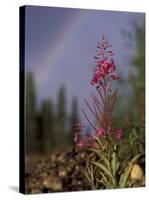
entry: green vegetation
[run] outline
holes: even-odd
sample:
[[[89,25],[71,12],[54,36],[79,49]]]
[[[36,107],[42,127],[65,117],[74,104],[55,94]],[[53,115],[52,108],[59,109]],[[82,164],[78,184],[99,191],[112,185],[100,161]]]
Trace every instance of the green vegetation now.
[[[26,154],[34,154],[45,155],[52,152],[60,150],[65,150],[69,146],[73,145],[73,134],[72,132],[75,124],[78,118],[78,107],[76,98],[72,98],[72,108],[69,118],[66,109],[66,105],[65,88],[63,87],[60,88],[57,97],[57,102],[55,106],[50,98],[45,100],[41,103],[40,110],[37,110],[36,101],[36,95],[34,79],[32,73],[26,73]],[[69,122],[69,127],[66,126],[67,118]]]

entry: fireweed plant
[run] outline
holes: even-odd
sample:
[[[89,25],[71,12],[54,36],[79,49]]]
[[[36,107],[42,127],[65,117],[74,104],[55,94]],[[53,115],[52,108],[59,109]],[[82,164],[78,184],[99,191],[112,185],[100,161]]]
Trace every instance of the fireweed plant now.
[[[117,91],[112,88],[112,83],[119,80],[120,78],[117,73],[115,62],[113,57],[114,53],[110,50],[112,46],[105,38],[103,35],[101,41],[97,44],[96,55],[94,58],[95,59],[96,67],[94,71],[92,76],[91,83],[96,89],[96,94],[92,94],[92,104],[90,104],[85,98],[84,101],[87,107],[90,112],[90,115],[86,113],[84,109],[81,111],[92,128],[91,132],[83,134],[85,128],[85,124],[78,122],[74,129],[74,138],[75,146],[80,150],[86,152],[90,152],[85,160],[86,166],[80,169],[93,189],[104,188],[123,188],[131,186],[128,180],[134,165],[135,161],[143,154],[138,154],[127,163],[126,162],[124,168],[119,158],[119,147],[122,143],[123,130],[120,128],[116,128],[113,124],[113,113],[115,105],[117,95]],[[92,154],[93,156],[89,156]]]

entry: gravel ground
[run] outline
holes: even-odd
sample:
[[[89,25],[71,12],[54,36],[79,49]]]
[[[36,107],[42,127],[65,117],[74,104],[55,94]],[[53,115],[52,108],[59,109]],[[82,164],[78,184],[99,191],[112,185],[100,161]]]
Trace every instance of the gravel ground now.
[[[71,150],[59,153],[54,153],[34,163],[34,167],[27,172],[26,171],[25,182],[25,193],[28,194],[34,194],[54,192],[59,192],[80,191],[91,190],[93,189],[86,180],[84,176],[80,170],[80,166],[83,167],[85,166],[85,160],[91,156],[93,160],[94,159],[94,155],[92,154],[88,154],[88,155],[82,152],[78,152],[74,149],[69,149]],[[145,164],[144,158],[143,156],[143,161],[137,165],[136,164],[131,174],[130,180],[131,186],[129,187],[144,187],[145,185],[145,178],[143,174],[145,174],[144,170],[141,170],[145,168],[144,162]],[[144,166],[140,166],[142,162]]]
[[[80,165],[82,166],[86,163],[84,163],[85,154],[83,153],[79,153],[79,154],[73,149],[69,151],[61,153],[55,153],[45,159],[39,161],[31,171],[26,173],[26,177],[25,181],[26,189],[25,187],[26,194],[44,193],[53,192],[60,192],[73,191],[92,190],[91,186],[87,183],[79,168],[78,163],[81,159]],[[82,159],[79,158],[82,157]]]

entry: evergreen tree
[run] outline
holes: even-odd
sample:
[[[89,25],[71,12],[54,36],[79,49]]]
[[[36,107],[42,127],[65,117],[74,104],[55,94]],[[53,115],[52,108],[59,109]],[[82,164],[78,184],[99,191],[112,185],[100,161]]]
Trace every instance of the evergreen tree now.
[[[55,138],[56,145],[58,149],[63,149],[65,147],[66,143],[65,127],[66,115],[65,106],[66,108],[65,95],[65,91],[64,87],[61,87],[58,94],[56,115],[55,128],[54,136]]]
[[[135,52],[134,56],[130,58],[131,64],[132,64],[134,68],[135,74],[131,73],[129,75],[128,79],[129,83],[133,90],[133,96],[129,99],[128,104],[128,109],[127,109],[129,114],[127,117],[127,130],[125,135],[128,140],[133,147],[134,154],[136,154],[139,152],[144,152],[145,146],[145,23],[144,19],[140,18],[141,19],[137,18],[132,22],[132,29],[134,38],[135,46]]]
[[[136,24],[135,28],[136,38],[136,51],[137,49],[136,55],[133,59],[133,63],[136,67],[137,71],[137,79],[134,84],[135,96],[138,97],[139,95],[139,98],[137,102],[137,106],[139,109],[139,114],[141,114],[141,118],[144,119],[145,111],[145,21],[142,25]]]
[[[37,138],[37,153],[39,154],[43,154],[45,152],[43,140],[44,134],[43,136],[42,129],[42,114],[40,111],[37,116],[37,123],[38,127]]]
[[[44,145],[42,145],[44,149],[44,153],[48,153],[51,150],[53,150],[54,146],[53,124],[54,122],[53,114],[52,105],[50,100],[46,100],[48,101],[44,101],[42,105],[42,130],[41,135],[42,133],[41,139],[41,143]]]
[[[134,97],[133,101],[135,102],[135,111],[136,109],[135,116],[139,119],[144,120],[145,114],[145,21],[141,22],[136,20],[136,21],[133,22],[133,26],[134,32],[135,42],[136,50],[135,54],[132,59],[131,62],[135,68],[137,75],[131,79],[131,75],[129,78],[130,84],[132,85],[134,93]]]
[[[26,108],[26,139],[25,137],[26,145],[26,152],[29,153],[36,153],[37,147],[36,135],[37,133],[36,115],[35,98],[35,87],[32,73],[30,72],[29,71],[26,75]]]
[[[75,97],[73,97],[72,102],[72,107],[71,111],[70,124],[71,127],[70,128],[69,140],[71,143],[72,145],[73,143],[73,130],[76,124],[79,120],[78,113],[78,107],[77,98]]]

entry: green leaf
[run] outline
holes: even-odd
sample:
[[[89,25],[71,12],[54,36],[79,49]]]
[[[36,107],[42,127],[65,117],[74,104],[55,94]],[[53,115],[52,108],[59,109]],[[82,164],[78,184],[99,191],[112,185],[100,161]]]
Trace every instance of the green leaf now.
[[[88,173],[83,169],[81,169],[81,171],[85,177],[86,176],[88,178],[89,178],[88,175]]]
[[[117,171],[118,165],[118,161],[117,157],[116,152],[113,152],[112,155],[111,167],[113,174],[114,178],[115,176]]]
[[[93,164],[99,168],[101,169],[99,170],[102,170],[109,178],[113,179],[113,177],[109,169],[106,168],[103,164],[93,161],[92,162]]]
[[[110,170],[110,164],[108,160],[104,154],[104,153],[99,150],[92,148],[89,149],[89,150],[96,153],[101,159],[104,163],[106,167]]]
[[[133,127],[132,131],[129,136],[129,142],[131,146],[133,145],[137,138],[137,134],[136,129],[137,128]]]
[[[105,175],[103,175],[105,174],[100,171],[100,173],[102,177],[102,179],[100,181],[103,185],[107,187],[107,186],[109,183]]]
[[[91,164],[90,171],[91,177],[91,179],[94,183],[94,172],[93,165]]]
[[[120,177],[119,186],[121,188],[125,188],[127,183],[127,181],[133,167],[132,163],[129,167],[126,167],[123,173]]]
[[[101,147],[103,150],[104,148],[102,142],[100,141],[98,137],[94,136],[92,137],[95,138],[95,139]]]
[[[115,177],[117,172],[119,168],[120,163],[118,161],[117,152],[116,154],[117,150],[117,146],[115,144],[114,146],[114,150],[111,156],[112,160],[111,161],[111,167],[114,178]]]
[[[132,170],[134,162],[141,156],[145,154],[143,153],[139,153],[141,154],[138,154],[134,157],[132,159],[129,163],[128,167],[126,167],[123,173],[120,178],[119,185],[120,188],[125,188],[126,187],[128,178]]]
[[[137,159],[143,155],[145,154],[143,153],[139,153],[141,154],[138,154],[134,157],[131,159],[130,164],[133,164]]]
[[[90,171],[89,164],[90,163],[86,162],[86,166],[88,173],[89,175],[90,173]]]
[[[83,168],[82,171],[87,178],[88,176],[88,180],[89,178],[91,182],[94,183],[94,170],[95,172],[94,168],[92,164],[88,162],[86,162],[86,172]]]
[[[93,181],[91,179],[88,173],[83,169],[81,169],[81,170],[83,174],[91,185],[93,189],[97,189],[96,188]]]
[[[110,171],[111,170],[109,170],[103,165],[99,163],[92,161],[92,163],[96,165],[100,170],[99,173],[101,174],[102,178],[99,182],[101,182],[107,189],[112,188],[116,188],[116,184],[114,179]],[[103,174],[102,172],[103,170]]]

